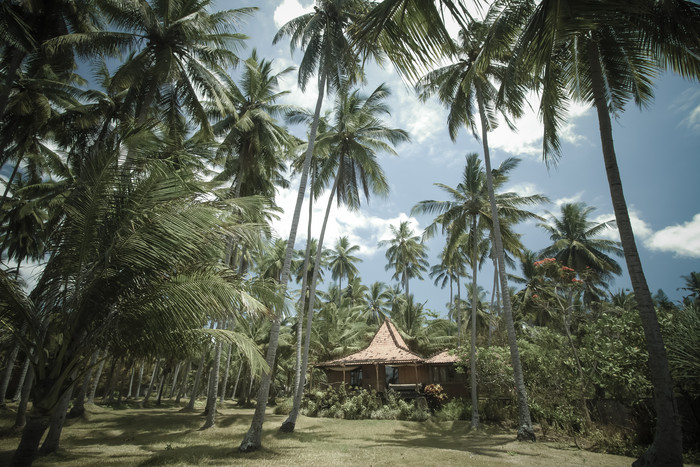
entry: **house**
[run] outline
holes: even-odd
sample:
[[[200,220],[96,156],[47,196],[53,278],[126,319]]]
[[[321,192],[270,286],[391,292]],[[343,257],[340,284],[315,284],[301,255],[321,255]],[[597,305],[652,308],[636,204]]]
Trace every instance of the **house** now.
[[[384,392],[389,388],[399,391],[417,393],[427,384],[440,383],[449,397],[466,396],[464,375],[456,372],[455,364],[458,358],[444,351],[427,359],[409,349],[393,323],[388,317],[382,324],[368,346],[362,350],[341,358],[314,365],[326,372],[328,384],[335,385],[343,383],[347,385]]]

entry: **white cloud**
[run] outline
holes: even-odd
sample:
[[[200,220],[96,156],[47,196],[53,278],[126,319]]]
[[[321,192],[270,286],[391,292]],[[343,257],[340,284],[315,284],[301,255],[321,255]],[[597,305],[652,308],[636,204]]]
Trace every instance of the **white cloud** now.
[[[527,155],[538,159],[542,154],[542,148],[543,126],[537,112],[539,98],[532,93],[528,98],[528,102],[521,118],[514,122],[516,130],[511,130],[505,122],[503,118],[499,118],[499,126],[489,134],[489,145],[493,148],[500,149],[510,154],[516,155]],[[565,124],[560,128],[559,135],[562,141],[577,145],[585,142],[586,138],[577,132],[575,123],[578,118],[585,115],[591,107],[571,102]]]
[[[400,81],[396,80],[395,82],[391,83],[392,89],[398,100],[398,105],[392,107],[392,114],[397,126],[408,131],[414,143],[423,143],[445,129],[446,125],[446,114],[444,108],[438,103],[436,99],[430,99],[425,102],[420,102],[415,93]]]
[[[522,182],[505,188],[503,191],[506,192],[513,192],[518,194],[519,196],[524,197],[540,194],[544,193],[536,184],[529,182]]]
[[[352,211],[343,206],[338,207],[334,199],[324,238],[324,247],[332,247],[338,238],[342,236],[348,236],[350,242],[360,247],[359,256],[368,258],[374,255],[378,250],[377,243],[390,237],[389,225],[398,226],[399,222],[408,221],[410,226],[419,234],[423,233],[416,219],[403,213],[391,218],[385,218],[368,215],[361,210],[357,211]],[[273,228],[279,237],[287,238],[291,226],[298,188],[298,178],[291,183],[294,188],[278,190],[276,202],[284,211],[280,215],[280,219],[272,222]],[[314,202],[312,236],[318,239],[328,201],[328,192]],[[308,197],[302,208],[296,239],[298,248],[307,239],[308,210]]]
[[[653,234],[653,230],[647,222],[642,219],[637,211],[633,209],[629,209],[629,215],[635,237],[638,240],[648,239]],[[610,228],[601,233],[601,237],[610,239],[611,240],[619,241],[620,239],[619,233],[617,228]],[[599,223],[607,222],[615,219],[615,215],[612,213],[605,213],[590,219],[594,222]]]
[[[661,251],[671,252],[678,256],[700,258],[700,212],[694,216],[692,220],[679,225],[668,226],[652,234],[644,241],[644,245],[649,249]]]
[[[577,193],[570,197],[565,197],[556,199],[553,203],[559,208],[563,205],[565,204],[576,203],[580,202],[583,196],[584,193],[585,192],[581,191]]]
[[[679,97],[672,103],[670,107],[673,112],[683,114],[684,116],[680,122],[680,126],[688,128],[693,131],[700,133],[700,90],[692,88],[684,90]]]
[[[301,15],[313,11],[314,1],[306,1],[302,3],[298,0],[283,0],[277,7],[274,12],[273,18],[276,26],[278,29],[291,20]]]

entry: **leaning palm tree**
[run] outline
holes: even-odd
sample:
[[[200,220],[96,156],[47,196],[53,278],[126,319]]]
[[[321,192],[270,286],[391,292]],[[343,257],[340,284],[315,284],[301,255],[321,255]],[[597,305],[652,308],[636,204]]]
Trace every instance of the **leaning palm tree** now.
[[[388,247],[385,254],[387,261],[386,270],[395,269],[391,279],[399,280],[403,287],[405,297],[409,298],[409,280],[412,278],[422,279],[422,273],[427,271],[428,263],[427,258],[426,247],[419,235],[415,235],[413,231],[409,225],[408,221],[402,221],[397,228],[391,225],[389,227],[392,238],[378,242],[379,247]]]
[[[364,2],[360,0],[324,0],[313,12],[296,18],[282,26],[273,39],[273,43],[277,43],[287,36],[291,36],[291,50],[300,47],[305,49],[298,73],[298,84],[303,92],[311,76],[316,72],[318,83],[318,95],[301,172],[300,184],[296,201],[281,280],[282,292],[286,291],[294,245],[318,128],[322,103],[325,93],[338,89],[343,79],[354,79],[357,75],[358,56],[345,36],[349,22],[358,16],[364,7]],[[263,374],[257,398],[256,408],[250,428],[239,446],[239,451],[244,452],[256,451],[261,447],[262,431],[270,384],[270,374]],[[266,358],[271,368],[275,358],[281,320],[276,316],[271,326],[270,337]]]
[[[385,152],[395,155],[394,145],[410,139],[404,130],[387,127],[381,118],[389,115],[389,109],[383,101],[391,94],[385,85],[380,85],[368,96],[363,96],[357,89],[351,92],[344,86],[339,91],[333,113],[334,121],[330,129],[319,137],[317,144],[321,147],[327,147],[328,157],[324,165],[324,170],[334,172],[335,178],[331,189],[321,230],[314,270],[319,270],[324,236],[334,196],[337,196],[338,204],[343,203],[352,209],[359,209],[363,193],[367,202],[371,194],[386,196],[389,189],[384,173],[377,160],[378,152]],[[311,282],[307,315],[307,331],[304,344],[304,354],[302,358],[302,370],[294,400],[292,412],[281,427],[282,431],[293,431],[301,402],[307,364],[312,315],[315,297],[317,273],[315,271]]]
[[[73,385],[75,377],[81,378],[93,351],[106,342],[115,329],[137,329],[158,337],[163,345],[178,348],[180,342],[198,334],[207,321],[234,316],[244,310],[253,313],[262,312],[263,306],[249,294],[247,283],[219,264],[226,232],[235,233],[238,238],[251,240],[259,235],[259,226],[238,223],[241,212],[263,208],[260,200],[239,200],[235,203],[203,200],[216,198],[215,193],[186,173],[174,171],[169,163],[146,157],[138,163],[139,169],[117,166],[122,152],[116,147],[85,157],[80,178],[63,207],[63,213],[47,244],[49,259],[31,295],[26,296],[5,272],[0,273],[0,318],[12,331],[30,356],[35,379],[32,410],[13,460],[14,465],[29,465],[36,454],[39,442],[53,414],[59,410],[61,399]],[[256,353],[247,343],[240,347],[251,355]],[[27,324],[27,333],[19,332],[23,323]],[[164,323],[171,327],[163,333]]]
[[[227,74],[225,66],[238,64],[237,49],[241,47],[246,37],[236,31],[236,26],[256,8],[243,8],[210,13],[211,0],[199,0],[173,3],[166,0],[152,0],[135,2],[100,2],[100,9],[113,24],[119,24],[119,29],[78,34],[69,34],[52,40],[55,47],[72,46],[82,55],[98,52],[114,53],[116,48],[119,52],[128,52],[129,56],[116,70],[111,83],[114,90],[126,90],[124,102],[131,109],[138,124],[143,125],[149,121],[148,116],[155,115],[159,120],[168,121],[171,115],[185,113],[191,116],[206,134],[210,134],[210,124],[202,96],[214,107],[219,115],[224,116],[232,103],[222,83]]]
[[[430,73],[419,82],[424,98],[436,94],[449,109],[447,122],[450,135],[454,140],[460,128],[465,125],[477,139],[481,139],[483,147],[486,176],[486,183],[493,227],[493,238],[505,318],[518,398],[519,421],[518,440],[534,440],[535,436],[532,427],[512,315],[512,309],[507,279],[506,265],[501,224],[499,218],[488,141],[488,132],[496,126],[496,102],[497,90],[493,83],[499,81],[505,67],[500,64],[507,52],[505,48],[496,49],[480,62],[476,61],[484,55],[484,44],[489,30],[487,24],[473,21],[459,33],[459,42],[456,46],[459,59],[457,63],[441,68]],[[524,88],[515,86],[509,89],[509,94],[502,101],[501,110],[507,106],[508,113],[517,117],[522,111],[520,105]],[[477,113],[481,134],[477,133]]]
[[[650,102],[653,96],[653,81],[659,71],[669,69],[687,78],[696,79],[700,78],[700,60],[698,40],[700,36],[700,5],[686,0],[669,1],[643,0],[632,3],[621,1],[599,1],[575,3],[552,0],[537,3],[526,1],[504,2],[493,12],[499,19],[493,37],[509,35],[515,29],[518,38],[513,47],[513,69],[521,73],[523,66],[540,86],[541,96],[540,112],[544,123],[544,156],[547,163],[555,162],[561,148],[558,136],[563,120],[562,114],[570,98],[595,106],[600,128],[602,151],[617,225],[646,338],[658,422],[654,441],[649,449],[638,461],[638,465],[682,462],[682,439],[678,412],[673,395],[673,387],[660,329],[651,294],[645,279],[625,199],[614,146],[610,114],[617,115],[631,99],[641,106]],[[519,85],[507,76],[506,83]]]

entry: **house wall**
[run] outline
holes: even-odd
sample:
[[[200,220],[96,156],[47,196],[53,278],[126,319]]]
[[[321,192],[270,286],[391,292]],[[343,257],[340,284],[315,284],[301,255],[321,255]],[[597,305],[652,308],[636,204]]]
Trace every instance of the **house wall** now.
[[[398,366],[398,384],[413,384],[420,383],[424,385],[433,384],[440,384],[450,398],[468,396],[467,386],[463,374],[452,375],[448,380],[435,376],[440,372],[431,371],[431,366],[427,365],[418,365],[417,368],[411,365],[406,366]],[[373,389],[379,392],[384,392],[386,388],[385,379],[385,365],[380,364],[375,367],[375,365],[365,365],[361,366],[363,374],[362,383],[362,388],[369,390]],[[327,374],[328,385],[338,385],[344,382],[348,386],[351,381],[351,371],[346,371],[344,381],[342,371],[325,370]],[[377,384],[377,371],[379,376],[379,384]]]

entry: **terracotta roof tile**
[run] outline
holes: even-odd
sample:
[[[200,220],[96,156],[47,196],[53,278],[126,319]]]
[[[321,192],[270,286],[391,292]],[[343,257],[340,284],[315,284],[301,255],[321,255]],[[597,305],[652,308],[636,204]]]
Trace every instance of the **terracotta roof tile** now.
[[[379,363],[423,363],[425,360],[419,355],[409,350],[400,334],[389,318],[386,318],[384,322],[380,327],[367,348],[342,358],[329,361],[317,364],[316,366],[336,366],[366,364]]]
[[[446,350],[434,355],[425,361],[430,364],[441,364],[456,363],[458,359],[457,355],[450,354],[451,350]]]

